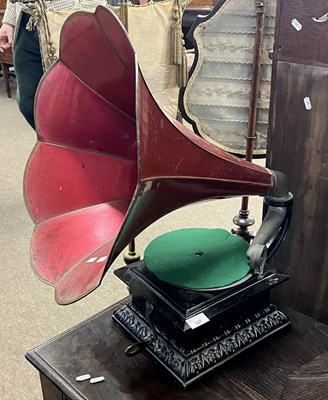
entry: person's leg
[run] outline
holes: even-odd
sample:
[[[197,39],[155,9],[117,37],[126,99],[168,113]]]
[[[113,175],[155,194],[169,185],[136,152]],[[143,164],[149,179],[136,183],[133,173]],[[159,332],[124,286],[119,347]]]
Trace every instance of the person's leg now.
[[[43,73],[41,56],[37,30],[27,31],[25,27],[28,21],[29,15],[24,12],[13,49],[15,70],[17,85],[17,99],[20,110],[30,125],[35,129],[34,114],[34,99],[36,90]]]

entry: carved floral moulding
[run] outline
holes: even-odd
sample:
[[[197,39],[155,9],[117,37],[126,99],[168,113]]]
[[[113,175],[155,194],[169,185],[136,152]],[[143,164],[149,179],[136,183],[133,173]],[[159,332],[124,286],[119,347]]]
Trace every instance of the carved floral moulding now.
[[[174,339],[169,337],[165,332],[156,327],[157,334],[157,338],[147,346],[147,350],[165,367],[185,386],[214,368],[224,363],[244,350],[274,333],[284,328],[290,324],[289,320],[285,314],[272,305],[240,321],[236,325],[212,338],[204,340],[203,344],[194,349],[184,350]],[[136,339],[140,341],[148,340],[153,334],[152,329],[139,309],[134,304],[129,302],[116,310],[114,313],[113,318]]]

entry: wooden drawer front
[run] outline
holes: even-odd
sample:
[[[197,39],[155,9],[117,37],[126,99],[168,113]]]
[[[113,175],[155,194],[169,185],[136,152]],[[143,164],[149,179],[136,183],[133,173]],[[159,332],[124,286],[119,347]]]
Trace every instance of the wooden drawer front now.
[[[290,275],[290,281],[274,290],[279,300],[311,314],[320,319],[328,321],[328,289],[327,285],[328,261],[327,245],[328,241],[328,216],[327,209],[328,185],[328,68],[308,66],[279,62],[277,66],[277,76],[273,108],[274,120],[268,148],[268,167],[282,171],[287,175],[290,183],[290,190],[294,195],[294,208],[291,226],[285,242],[274,257],[272,263],[277,267]],[[312,108],[307,110],[304,101],[305,97],[310,99],[306,102],[309,109],[309,100]]]
[[[328,21],[320,23],[314,22],[312,18],[318,18],[328,13],[328,4],[327,0],[281,0],[280,5],[281,8],[280,13],[279,31],[277,44],[278,54],[278,60],[294,62],[310,65],[314,65],[323,66],[328,65],[328,53],[327,49],[328,37]],[[302,25],[302,29],[298,30],[294,27],[299,29],[298,22]],[[291,25],[293,20],[295,26]]]

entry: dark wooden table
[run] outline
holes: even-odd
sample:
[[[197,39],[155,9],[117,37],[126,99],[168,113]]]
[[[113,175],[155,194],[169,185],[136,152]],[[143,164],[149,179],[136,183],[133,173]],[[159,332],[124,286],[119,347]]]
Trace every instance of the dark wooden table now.
[[[124,353],[125,348],[132,343],[131,339],[113,322],[111,316],[115,306],[112,306],[42,345],[29,352],[26,357],[40,372],[41,383],[45,400],[108,400],[154,400],[158,399],[181,400],[249,399],[258,400],[268,399],[275,400],[282,399],[289,400],[293,399],[320,400],[328,399],[328,356],[328,326],[290,309],[284,309],[292,321],[292,328],[279,334],[249,350],[223,366],[216,369],[184,389],[174,379],[167,371],[145,352],[133,358],[127,358]],[[104,375],[105,381],[93,385],[89,381],[77,382],[75,377],[88,373],[93,377]]]

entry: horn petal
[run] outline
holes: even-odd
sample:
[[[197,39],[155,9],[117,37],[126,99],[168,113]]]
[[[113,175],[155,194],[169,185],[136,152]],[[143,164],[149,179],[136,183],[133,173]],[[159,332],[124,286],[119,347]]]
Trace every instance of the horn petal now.
[[[94,14],[79,12],[69,18],[62,29],[60,58],[46,73],[39,88],[36,100],[36,113],[38,142],[26,166],[24,189],[27,207],[36,225],[32,241],[32,263],[38,277],[55,286],[57,303],[68,304],[88,294],[98,286],[114,260],[129,242],[152,223],[164,215],[182,206],[203,200],[246,195],[265,195],[273,185],[273,176],[269,170],[241,160],[221,150],[197,136],[167,114],[156,104],[137,66],[135,53],[126,33],[116,16],[100,5]],[[90,47],[94,57],[89,56]]]

